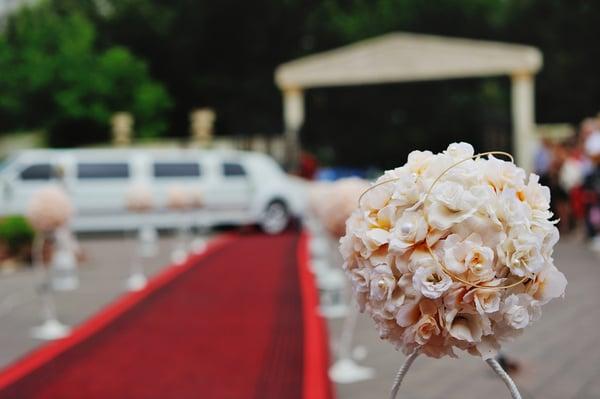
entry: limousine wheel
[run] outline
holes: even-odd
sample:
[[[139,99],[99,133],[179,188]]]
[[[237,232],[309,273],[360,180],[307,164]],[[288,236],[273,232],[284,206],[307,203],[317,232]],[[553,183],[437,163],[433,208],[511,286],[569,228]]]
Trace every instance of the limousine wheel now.
[[[290,220],[290,216],[286,205],[281,201],[274,201],[269,204],[264,212],[260,225],[263,231],[268,234],[276,234],[280,233],[286,229]]]

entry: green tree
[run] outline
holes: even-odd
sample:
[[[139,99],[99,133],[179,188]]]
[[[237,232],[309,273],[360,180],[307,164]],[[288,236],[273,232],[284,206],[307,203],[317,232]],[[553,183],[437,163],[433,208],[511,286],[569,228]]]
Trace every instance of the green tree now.
[[[78,12],[60,13],[48,3],[44,2],[30,8],[24,8],[10,19],[6,30],[0,37],[0,121],[2,130],[17,129],[46,128],[49,132],[50,143],[57,145],[73,145],[101,141],[108,137],[110,116],[116,111],[131,111],[136,119],[136,131],[143,136],[155,136],[165,131],[165,114],[171,106],[170,97],[162,85],[151,79],[146,63],[122,47],[114,46],[101,50],[96,44],[96,29],[86,16]]]

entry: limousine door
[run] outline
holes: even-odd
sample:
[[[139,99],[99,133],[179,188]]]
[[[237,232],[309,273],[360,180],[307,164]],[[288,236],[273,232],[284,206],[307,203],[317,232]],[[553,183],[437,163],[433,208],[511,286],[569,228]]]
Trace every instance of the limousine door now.
[[[77,162],[72,188],[72,192],[78,211],[81,215],[92,216],[105,216],[112,215],[117,216],[124,213],[126,208],[125,200],[127,191],[131,185],[130,174],[131,172],[129,163],[124,161],[86,161]]]
[[[212,198],[211,208],[225,213],[230,212],[235,213],[246,212],[249,208],[253,195],[254,191],[250,176],[245,168],[241,163],[233,161],[225,161],[216,165],[217,168],[210,191]]]
[[[171,157],[167,158],[159,158],[155,159],[152,165],[152,170],[153,186],[157,194],[158,205],[167,208],[167,194],[170,187],[175,186],[182,186],[192,192],[198,189],[203,196],[204,194],[204,173],[198,161],[193,159],[175,159]]]

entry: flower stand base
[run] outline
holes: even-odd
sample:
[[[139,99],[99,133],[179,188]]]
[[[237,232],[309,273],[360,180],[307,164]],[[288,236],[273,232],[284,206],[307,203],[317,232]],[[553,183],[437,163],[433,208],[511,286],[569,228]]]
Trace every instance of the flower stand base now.
[[[147,284],[147,279],[144,274],[140,273],[136,273],[129,276],[126,281],[126,287],[128,291],[139,291],[143,289]]]
[[[55,319],[47,319],[44,323],[39,326],[32,328],[30,334],[34,339],[43,340],[54,340],[63,338],[67,337],[70,333],[70,327],[64,325]]]
[[[329,375],[331,380],[339,384],[345,384],[358,382],[374,378],[375,373],[374,369],[361,366],[356,363],[352,359],[346,358],[344,359],[340,359],[333,364],[329,370]]]

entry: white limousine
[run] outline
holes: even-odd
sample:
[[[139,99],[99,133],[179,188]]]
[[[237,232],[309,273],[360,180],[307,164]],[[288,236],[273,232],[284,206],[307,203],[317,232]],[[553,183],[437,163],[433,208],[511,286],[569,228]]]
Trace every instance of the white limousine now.
[[[126,197],[133,184],[143,182],[153,189],[155,212],[142,216],[158,227],[174,227],[181,218],[180,214],[168,210],[165,202],[168,189],[175,184],[189,187],[202,193],[204,207],[188,217],[193,217],[204,225],[232,224],[236,225],[257,224],[267,233],[278,233],[286,228],[291,218],[300,216],[304,206],[301,192],[296,183],[285,174],[274,160],[260,153],[224,150],[165,149],[161,150],[137,149],[74,149],[70,150],[29,150],[18,153],[5,162],[0,173],[0,214],[24,214],[32,194],[41,187],[57,181],[57,173],[61,175],[61,179],[73,201],[76,211],[72,226],[77,231],[119,230],[135,228],[140,221],[140,216],[126,210]]]

